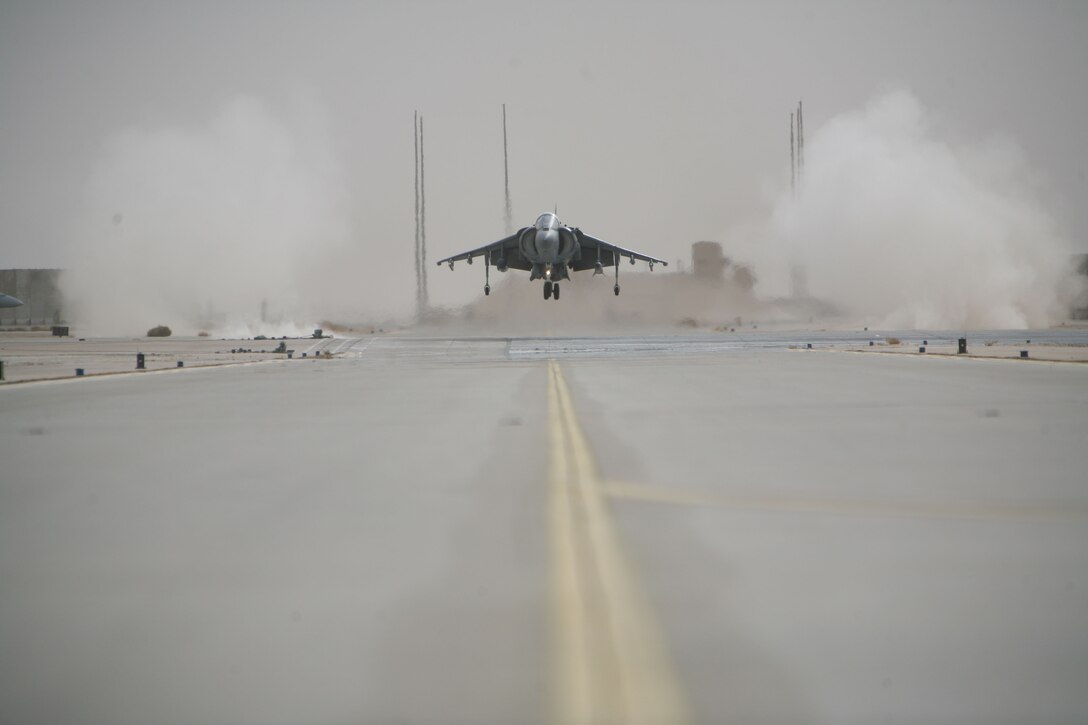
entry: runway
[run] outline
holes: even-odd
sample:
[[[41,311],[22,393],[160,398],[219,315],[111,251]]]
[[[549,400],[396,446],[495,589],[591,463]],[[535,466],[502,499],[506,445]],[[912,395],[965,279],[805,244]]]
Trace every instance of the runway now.
[[[173,723],[663,723],[959,723],[1084,722],[1088,696],[1088,364],[847,353],[867,345],[865,336],[777,334],[726,339],[719,336],[474,338],[398,335],[321,342],[335,356],[0,386],[0,722]]]

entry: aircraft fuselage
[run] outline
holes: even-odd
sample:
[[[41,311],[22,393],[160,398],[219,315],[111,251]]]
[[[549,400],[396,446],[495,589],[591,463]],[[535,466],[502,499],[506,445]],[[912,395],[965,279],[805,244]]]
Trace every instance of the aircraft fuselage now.
[[[568,263],[577,256],[580,246],[573,232],[568,228],[561,225],[555,214],[545,213],[540,215],[534,225],[523,229],[519,237],[519,245],[521,252],[532,264],[530,280],[541,278],[548,280],[569,279]]]

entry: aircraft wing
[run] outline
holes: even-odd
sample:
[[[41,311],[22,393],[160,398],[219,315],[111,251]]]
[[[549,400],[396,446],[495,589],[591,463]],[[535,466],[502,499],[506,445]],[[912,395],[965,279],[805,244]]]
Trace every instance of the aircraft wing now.
[[[627,258],[646,262],[652,265],[657,263],[667,267],[668,262],[660,259],[618,246],[579,231],[579,237],[581,245],[581,252],[580,259],[574,262],[575,271],[593,268],[598,260],[598,248],[600,252],[599,258],[603,266],[613,266],[616,262],[616,258]]]
[[[449,264],[459,261],[466,261],[470,263],[473,258],[480,256],[488,255],[492,263],[496,265],[499,258],[504,258],[509,268],[529,270],[532,266],[522,257],[518,243],[519,232],[486,245],[439,260],[436,265]]]

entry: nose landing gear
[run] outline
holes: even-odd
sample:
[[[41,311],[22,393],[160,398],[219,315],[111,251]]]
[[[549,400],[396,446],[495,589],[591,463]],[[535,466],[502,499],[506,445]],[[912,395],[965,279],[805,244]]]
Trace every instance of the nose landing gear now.
[[[558,300],[560,296],[560,289],[558,283],[554,283],[553,288],[553,296],[555,300]]]
[[[550,280],[544,282],[543,291],[544,299],[547,300],[551,298],[553,290],[553,284]]]

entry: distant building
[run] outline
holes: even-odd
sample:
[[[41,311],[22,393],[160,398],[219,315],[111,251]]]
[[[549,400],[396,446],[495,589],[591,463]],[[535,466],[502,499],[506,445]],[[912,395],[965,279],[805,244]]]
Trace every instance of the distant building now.
[[[692,243],[692,276],[698,280],[718,284],[726,283],[726,271],[732,269],[732,275],[728,282],[749,294],[753,289],[755,284],[755,276],[747,266],[739,265],[734,265],[731,259],[723,254],[722,247],[718,242],[706,241]]]
[[[721,245],[717,242],[707,241],[699,241],[692,244],[692,273],[695,278],[707,281],[720,282],[724,281],[724,271],[729,262],[723,254]]]
[[[0,309],[0,326],[52,325],[64,321],[59,281],[61,269],[2,269],[0,273],[0,291],[18,298],[24,303],[22,307]]]

